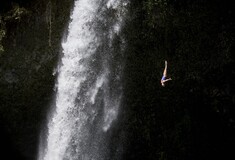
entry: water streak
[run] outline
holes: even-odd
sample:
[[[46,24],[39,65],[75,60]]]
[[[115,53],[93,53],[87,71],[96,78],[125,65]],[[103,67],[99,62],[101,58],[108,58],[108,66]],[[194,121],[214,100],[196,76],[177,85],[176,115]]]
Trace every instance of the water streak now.
[[[97,160],[108,159],[109,140],[106,135],[113,122],[117,117],[120,104],[121,106],[122,92],[122,73],[123,67],[122,54],[124,46],[124,42],[120,34],[124,19],[125,9],[127,2],[119,0],[77,0],[74,6],[74,10],[71,16],[71,23],[69,24],[67,40],[62,43],[63,51],[63,55],[59,69],[56,88],[55,110],[48,124],[48,129],[47,142],[46,146],[41,146],[41,150],[38,160]],[[115,46],[112,45],[118,38],[120,43]]]

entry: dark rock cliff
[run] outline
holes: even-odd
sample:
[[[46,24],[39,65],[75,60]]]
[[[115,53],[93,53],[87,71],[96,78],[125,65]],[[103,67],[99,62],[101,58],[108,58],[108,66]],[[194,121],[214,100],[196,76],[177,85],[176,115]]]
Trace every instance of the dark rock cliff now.
[[[73,0],[50,0],[52,1],[44,0],[37,1],[17,0],[11,2],[7,1],[3,1],[3,6],[1,3],[1,15],[6,16],[10,14],[13,7],[15,5],[25,9],[27,13],[17,19],[13,17],[11,20],[5,21],[6,34],[2,42],[5,51],[1,53],[0,58],[0,108],[1,132],[1,138],[6,139],[5,143],[2,145],[9,154],[26,159],[35,159],[37,155],[37,151],[40,131],[42,125],[46,119],[46,112],[52,99],[55,76],[53,76],[53,70],[56,66],[58,58],[61,53],[61,49],[60,44],[64,35],[63,35],[69,21],[71,6],[73,4]]]

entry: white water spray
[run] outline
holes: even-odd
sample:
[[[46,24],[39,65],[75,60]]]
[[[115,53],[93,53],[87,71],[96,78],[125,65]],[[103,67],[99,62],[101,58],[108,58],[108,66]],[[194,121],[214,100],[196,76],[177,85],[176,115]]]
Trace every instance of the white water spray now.
[[[55,110],[48,125],[47,145],[40,148],[39,160],[100,160],[107,159],[108,149],[106,134],[112,125],[112,123],[117,117],[118,112],[122,97],[122,91],[121,80],[123,65],[121,54],[124,44],[121,43],[121,49],[115,50],[112,44],[115,40],[115,36],[118,37],[123,23],[123,14],[125,14],[125,7],[127,3],[120,0],[76,0],[74,10],[71,17],[71,23],[69,24],[67,40],[62,43],[63,51],[62,63],[58,71],[57,85],[56,83],[57,90],[55,102]],[[116,54],[118,58],[113,58]]]

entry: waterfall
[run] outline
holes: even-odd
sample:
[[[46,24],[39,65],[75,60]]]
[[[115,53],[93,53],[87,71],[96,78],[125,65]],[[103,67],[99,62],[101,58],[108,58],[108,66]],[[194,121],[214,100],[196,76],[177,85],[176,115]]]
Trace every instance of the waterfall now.
[[[111,140],[107,135],[112,130],[112,126],[117,119],[118,114],[122,100],[122,75],[124,63],[123,58],[123,54],[125,46],[125,40],[121,35],[121,31],[125,16],[128,2],[123,0],[76,0],[73,9],[66,39],[62,42],[63,54],[59,65],[54,104],[55,107],[51,114],[48,124],[48,132],[44,141],[45,145],[40,145],[39,160],[100,160],[109,159]]]

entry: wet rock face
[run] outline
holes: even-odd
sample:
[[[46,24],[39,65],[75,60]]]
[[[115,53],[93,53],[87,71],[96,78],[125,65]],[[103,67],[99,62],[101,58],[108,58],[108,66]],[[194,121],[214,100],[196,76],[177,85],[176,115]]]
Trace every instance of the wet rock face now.
[[[13,2],[27,10],[27,14],[23,16],[18,20],[12,19],[4,22],[5,24],[6,34],[2,42],[5,51],[0,54],[0,112],[2,123],[4,126],[4,132],[11,138],[4,141],[3,145],[9,143],[8,146],[17,151],[16,156],[21,157],[22,156],[26,159],[34,159],[37,154],[38,139],[41,125],[46,118],[46,113],[53,91],[55,76],[52,75],[54,67],[56,66],[57,58],[60,54],[60,43],[63,37],[63,32],[69,20],[70,10],[73,0],[66,1],[46,0],[41,1],[35,0],[31,1],[25,0],[18,0]],[[8,15],[13,8],[11,2],[12,1],[3,1],[3,6],[1,1],[0,15]]]
[[[18,81],[17,75],[13,73],[15,72],[13,71],[8,70],[8,71],[5,72],[4,77],[5,81],[10,84],[15,83],[19,82]]]

